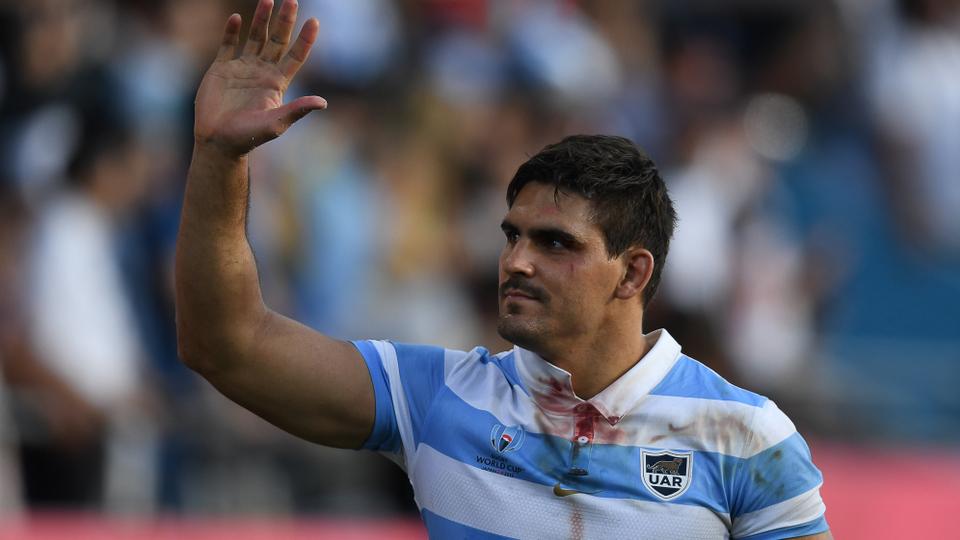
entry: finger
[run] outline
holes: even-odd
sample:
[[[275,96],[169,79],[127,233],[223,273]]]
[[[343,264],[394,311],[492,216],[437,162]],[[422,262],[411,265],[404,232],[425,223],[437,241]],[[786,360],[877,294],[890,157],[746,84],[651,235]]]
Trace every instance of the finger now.
[[[280,124],[280,132],[285,131],[288,127],[314,110],[321,110],[327,108],[327,102],[324,98],[317,96],[304,96],[293,101],[277,109],[278,116]]]
[[[233,59],[236,53],[236,49],[239,44],[239,37],[242,20],[239,14],[234,13],[228,19],[226,23],[222,40],[216,59],[218,61],[227,61]]]
[[[243,51],[243,55],[258,55],[263,46],[267,38],[267,33],[271,14],[273,7],[273,0],[260,0],[257,6],[252,20],[248,38]]]
[[[278,20],[270,34],[269,41],[266,42],[260,54],[261,58],[268,61],[275,62],[279,61],[289,42],[293,31],[297,16],[298,8],[297,0],[284,0],[279,11]]]
[[[287,53],[279,63],[279,69],[288,80],[292,79],[306,60],[312,47],[316,40],[319,32],[319,22],[314,18],[310,18],[303,26],[296,41]]]

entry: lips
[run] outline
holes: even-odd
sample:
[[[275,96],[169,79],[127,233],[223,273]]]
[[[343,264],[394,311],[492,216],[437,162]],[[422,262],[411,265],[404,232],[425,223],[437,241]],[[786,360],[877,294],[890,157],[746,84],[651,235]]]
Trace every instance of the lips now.
[[[505,299],[516,299],[537,300],[536,298],[524,292],[513,289],[504,292],[501,296]]]

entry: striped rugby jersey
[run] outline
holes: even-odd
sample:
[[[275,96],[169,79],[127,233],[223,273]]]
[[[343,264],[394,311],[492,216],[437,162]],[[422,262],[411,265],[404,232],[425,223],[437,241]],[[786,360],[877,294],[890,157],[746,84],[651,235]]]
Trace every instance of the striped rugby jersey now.
[[[398,463],[408,475],[431,538],[653,538],[658,539],[789,538],[828,530],[819,489],[823,478],[811,460],[810,450],[791,422],[769,399],[736,387],[699,362],[681,354],[679,345],[665,330],[646,335],[652,347],[642,360],[600,393],[585,402],[574,394],[570,374],[521,347],[495,355],[480,347],[468,352],[380,341],[355,341],[371,373],[376,399],[376,421],[365,448],[380,451]]]

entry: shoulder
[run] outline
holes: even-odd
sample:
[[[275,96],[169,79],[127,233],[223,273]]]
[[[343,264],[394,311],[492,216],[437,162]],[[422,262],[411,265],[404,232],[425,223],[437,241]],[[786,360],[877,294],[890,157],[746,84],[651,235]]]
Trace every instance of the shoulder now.
[[[726,486],[725,496],[733,523],[732,536],[738,538],[755,536],[759,538],[795,536],[826,530],[826,524],[823,518],[824,506],[819,494],[822,476],[814,464],[808,447],[790,419],[768,397],[734,385],[697,360],[681,355],[672,369],[651,394],[684,401],[685,408],[696,409],[701,433],[712,444],[720,464],[721,483]]]
[[[763,451],[792,436],[796,431],[794,424],[768,397],[740,387],[730,382],[702,363],[688,356],[681,354],[673,368],[652,391],[650,395],[687,400],[690,408],[701,411],[701,415],[710,419],[709,423],[726,427],[714,434],[723,439],[722,452],[741,457],[748,457]]]

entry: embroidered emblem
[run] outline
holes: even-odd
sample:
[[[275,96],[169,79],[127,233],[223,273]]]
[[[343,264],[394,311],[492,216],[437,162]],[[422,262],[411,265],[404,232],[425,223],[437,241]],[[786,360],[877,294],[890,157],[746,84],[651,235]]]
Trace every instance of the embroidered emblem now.
[[[652,452],[643,450],[641,454],[642,480],[649,491],[659,498],[665,500],[674,499],[686,491],[692,481],[692,462],[693,456],[692,452],[680,453],[665,451]]]

